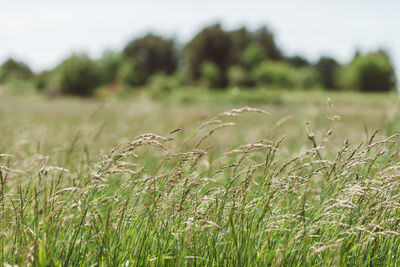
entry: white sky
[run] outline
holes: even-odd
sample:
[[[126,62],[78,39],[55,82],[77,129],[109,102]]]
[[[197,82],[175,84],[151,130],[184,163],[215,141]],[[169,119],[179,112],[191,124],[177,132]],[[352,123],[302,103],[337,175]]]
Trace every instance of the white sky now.
[[[400,64],[400,1],[392,0],[260,0],[203,0],[199,1],[187,0],[79,0],[0,0],[0,63],[11,56],[27,62],[35,71],[53,67],[73,51],[84,50],[96,58],[106,49],[121,49],[131,39],[149,31],[175,37],[181,42],[188,41],[201,27],[220,21],[226,30],[245,25],[253,29],[265,24],[271,28],[275,34],[277,43],[287,55],[298,53],[313,61],[323,54],[332,56],[343,62],[350,60],[356,48],[366,51],[382,47],[389,51],[399,74]]]

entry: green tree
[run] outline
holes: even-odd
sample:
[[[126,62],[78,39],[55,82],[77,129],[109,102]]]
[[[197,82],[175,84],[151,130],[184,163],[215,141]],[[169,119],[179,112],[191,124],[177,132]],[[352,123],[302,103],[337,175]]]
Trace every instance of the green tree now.
[[[163,72],[167,74],[172,74],[176,69],[178,64],[178,60],[174,42],[172,39],[168,39],[152,34],[148,34],[140,38],[135,39],[128,43],[123,50],[123,54],[127,60],[131,61],[135,65],[135,69],[137,73],[137,78],[135,82],[139,85],[146,83],[150,77],[152,75],[157,72]]]
[[[117,80],[117,76],[120,66],[121,68],[122,62],[122,55],[119,53],[117,53],[109,50],[104,52],[101,58],[97,62],[99,66],[100,70],[102,74],[102,83],[107,84],[109,84]]]
[[[33,78],[34,75],[32,71],[27,64],[24,63],[10,58],[4,62],[0,68],[0,82],[4,82],[8,81],[12,79],[16,79],[27,80]]]
[[[241,66],[244,62],[243,61],[243,54],[246,49],[251,42],[252,42],[253,34],[246,29],[245,27],[241,27],[241,28],[228,32],[228,36],[230,43],[230,65],[240,64]]]
[[[315,65],[315,67],[319,75],[320,80],[323,87],[329,89],[336,89],[339,87],[337,79],[338,72],[340,67],[339,63],[334,59],[330,57],[322,56],[319,60]]]
[[[224,31],[218,23],[205,28],[194,37],[184,48],[184,57],[186,65],[186,70],[190,81],[195,81],[201,78],[202,66],[204,62],[213,62],[218,68],[220,72],[219,87],[225,87],[228,83],[228,70],[231,66],[236,65],[242,66],[249,70],[253,68],[266,59],[275,60],[282,60],[282,55],[275,42],[273,34],[267,27],[263,27],[253,32],[249,31],[244,27],[228,32]]]
[[[230,50],[231,46],[228,34],[222,30],[220,25],[216,24],[205,28],[192,39],[184,48],[184,55],[187,66],[187,73],[190,80],[194,81],[200,79],[202,75],[203,63],[206,62],[212,62],[219,69],[220,77],[218,80],[218,87],[223,87],[227,85],[226,72],[230,62]]]
[[[250,43],[245,50],[242,56],[244,64],[248,69],[252,69],[267,59],[267,56],[265,51],[262,46],[258,43]]]
[[[201,70],[201,76],[207,87],[212,88],[217,88],[222,85],[221,80],[221,72],[217,65],[214,62],[208,61],[202,63]]]
[[[297,68],[300,67],[306,67],[310,66],[310,64],[307,59],[299,55],[295,55],[290,57],[285,57],[285,62],[292,66]]]
[[[383,50],[375,52],[371,52],[364,55],[359,55],[355,58],[352,61],[346,68],[343,76],[345,86],[347,87],[366,92],[386,92],[395,89],[396,81],[394,69],[387,54]]]
[[[87,54],[81,53],[83,54],[74,54],[65,60],[57,67],[58,83],[62,93],[73,95],[88,96],[92,95],[96,87],[100,84],[101,80],[101,72],[95,62],[88,57]]]
[[[258,43],[264,50],[268,58],[274,60],[281,60],[283,57],[281,52],[277,46],[275,42],[274,36],[272,32],[265,26],[254,32],[253,42]]]

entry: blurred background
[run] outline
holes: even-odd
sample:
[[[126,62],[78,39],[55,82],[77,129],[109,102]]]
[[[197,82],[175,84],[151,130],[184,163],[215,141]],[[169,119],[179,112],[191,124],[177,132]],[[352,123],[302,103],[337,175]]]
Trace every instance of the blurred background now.
[[[345,0],[327,1],[308,0],[300,1],[210,1],[156,0],[146,1],[106,0],[70,1],[35,1],[22,0],[3,2],[0,11],[0,82],[2,91],[13,94],[43,94],[51,97],[70,95],[102,98],[140,94],[147,94],[154,98],[161,98],[182,90],[208,93],[213,90],[228,91],[234,95],[259,90],[385,92],[396,91],[398,68],[400,64],[400,36],[398,32],[400,3],[388,0],[378,1]]]
[[[295,265],[322,266],[400,266],[399,239],[400,189],[400,100],[398,86],[400,63],[400,1],[388,0],[117,0],[0,0],[0,266],[115,266],[199,266],[219,265],[238,266],[255,265],[290,266]]]

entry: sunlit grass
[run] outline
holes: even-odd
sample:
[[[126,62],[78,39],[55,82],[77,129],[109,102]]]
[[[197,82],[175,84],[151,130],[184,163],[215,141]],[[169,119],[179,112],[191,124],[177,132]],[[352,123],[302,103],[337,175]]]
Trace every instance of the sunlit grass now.
[[[105,103],[91,100],[63,99],[50,102],[41,98],[15,98],[7,96],[1,100],[0,113],[0,165],[1,263],[8,264],[48,266],[133,265],[141,266],[156,265],[225,265],[229,266],[304,265],[363,265],[384,266],[400,264],[399,137],[394,133],[399,129],[395,119],[399,116],[395,100],[383,95],[358,96],[357,100],[348,102],[346,95],[332,95],[333,107],[325,94],[297,95],[297,102],[285,92],[280,103],[257,104],[258,108],[230,109],[235,105],[227,101],[216,107],[208,101],[170,106],[149,101],[122,100]]]

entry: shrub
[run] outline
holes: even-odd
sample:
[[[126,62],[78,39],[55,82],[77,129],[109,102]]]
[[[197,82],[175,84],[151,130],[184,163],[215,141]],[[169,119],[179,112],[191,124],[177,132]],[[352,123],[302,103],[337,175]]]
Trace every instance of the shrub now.
[[[339,87],[338,80],[338,73],[340,66],[335,59],[328,57],[324,57],[326,56],[320,58],[318,62],[316,63],[315,67],[318,72],[319,78],[321,83],[324,88],[331,89],[338,89]]]
[[[320,87],[321,85],[319,78],[318,71],[314,69],[316,68],[308,67],[303,67],[301,68],[296,69],[297,75],[297,83],[298,87],[305,89]]]
[[[283,60],[287,63],[292,66],[297,68],[301,67],[305,67],[310,66],[310,64],[307,59],[306,59],[299,55],[295,55],[293,56],[287,57]]]
[[[252,75],[253,79],[257,85],[262,86],[276,86],[281,87],[292,88],[296,86],[297,84],[296,70],[287,64],[282,62],[276,62],[268,61],[262,63],[254,69]]]
[[[215,63],[208,61],[207,61],[202,64],[201,69],[201,74],[202,80],[208,88],[218,88],[221,84],[221,72],[217,65]]]
[[[245,50],[242,57],[243,57],[243,61],[245,65],[249,68],[253,68],[255,67],[267,59],[267,56],[264,50],[259,43],[251,43]]]
[[[86,54],[74,54],[65,60],[57,67],[58,83],[62,93],[72,95],[89,96],[93,94],[96,87],[100,84],[101,80],[101,73],[95,62],[89,58]]]
[[[149,80],[148,86],[152,93],[154,95],[167,93],[179,87],[182,83],[179,73],[175,73],[174,75],[167,75],[164,73],[157,73],[153,75],[152,75]]]
[[[40,91],[42,91],[46,89],[49,85],[49,81],[52,73],[48,71],[44,71],[36,75],[34,80],[35,88]]]
[[[136,86],[140,85],[143,78],[142,79],[141,74],[138,70],[137,72],[137,67],[135,63],[132,61],[123,61],[123,62],[118,70],[117,74],[117,78],[123,85],[133,87],[131,86]]]
[[[377,91],[386,92],[395,88],[396,81],[393,67],[386,53],[380,51],[357,56],[345,69],[342,76],[344,86],[361,91],[368,92]]]
[[[116,53],[111,51],[108,51],[104,52],[101,58],[97,62],[101,72],[102,80],[101,82],[105,84],[109,84],[117,80],[117,76],[118,72],[119,69],[122,64],[122,57],[120,53]]]
[[[137,74],[135,84],[142,85],[147,82],[151,75],[158,72],[163,72],[168,74],[172,74],[176,70],[178,63],[175,47],[175,42],[171,39],[166,39],[160,36],[149,34],[143,37],[133,40],[124,48],[123,53],[126,59],[130,61],[135,65]]]
[[[33,73],[29,67],[29,66],[22,62],[15,60],[11,58],[4,62],[0,68],[0,82],[5,82],[16,79],[27,80],[32,78],[33,77]]]
[[[246,86],[250,85],[250,81],[248,73],[244,68],[238,65],[233,65],[235,66],[230,67],[228,71],[228,78],[230,85],[235,86]]]

